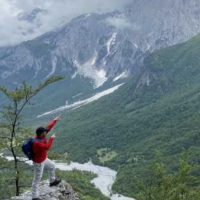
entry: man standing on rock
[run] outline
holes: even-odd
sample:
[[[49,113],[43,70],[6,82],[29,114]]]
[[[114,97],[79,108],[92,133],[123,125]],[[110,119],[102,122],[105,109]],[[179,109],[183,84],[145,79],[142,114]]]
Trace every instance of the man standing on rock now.
[[[58,116],[48,124],[47,127],[38,127],[36,130],[36,135],[35,139],[37,139],[33,144],[33,151],[34,159],[33,157],[34,172],[34,176],[32,184],[32,200],[41,200],[39,197],[39,183],[42,177],[44,168],[45,167],[47,168],[49,172],[50,186],[54,186],[60,183],[61,181],[60,179],[56,179],[55,176],[55,165],[51,160],[47,158],[47,151],[50,149],[54,139],[57,136],[53,135],[52,135],[48,141],[46,138],[46,134],[53,128],[56,123],[60,118],[60,116]]]

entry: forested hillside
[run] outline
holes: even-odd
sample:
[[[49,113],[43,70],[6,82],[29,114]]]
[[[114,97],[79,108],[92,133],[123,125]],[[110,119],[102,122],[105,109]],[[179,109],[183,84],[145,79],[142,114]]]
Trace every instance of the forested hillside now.
[[[91,158],[94,162],[99,163],[113,167],[119,171],[115,189],[125,194],[132,194],[137,190],[136,183],[140,178],[144,178],[146,173],[146,167],[153,159],[156,149],[160,149],[162,153],[164,161],[170,169],[176,169],[178,156],[184,149],[192,148],[192,152],[190,158],[192,162],[199,162],[199,155],[200,149],[199,144],[200,134],[199,135],[200,108],[200,34],[188,42],[165,49],[154,53],[146,58],[141,71],[115,93],[106,97],[92,104],[79,109],[64,116],[58,131],[58,145],[55,147],[61,152],[68,152],[72,160],[80,161],[84,162]]]

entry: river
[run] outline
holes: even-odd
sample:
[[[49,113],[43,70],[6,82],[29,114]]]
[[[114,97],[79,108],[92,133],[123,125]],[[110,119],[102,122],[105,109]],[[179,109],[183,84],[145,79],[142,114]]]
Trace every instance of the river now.
[[[112,200],[135,200],[132,198],[126,197],[122,195],[118,194],[112,194],[112,189],[111,191],[112,186],[114,183],[116,178],[117,172],[107,167],[103,167],[101,166],[95,165],[91,162],[90,162],[83,164],[72,162],[71,162],[69,166],[68,164],[59,162],[55,162],[56,164],[56,168],[57,168],[61,170],[68,170],[77,169],[83,171],[89,171],[94,173],[98,175],[98,177],[97,177],[90,182],[94,184],[104,195],[108,197]]]

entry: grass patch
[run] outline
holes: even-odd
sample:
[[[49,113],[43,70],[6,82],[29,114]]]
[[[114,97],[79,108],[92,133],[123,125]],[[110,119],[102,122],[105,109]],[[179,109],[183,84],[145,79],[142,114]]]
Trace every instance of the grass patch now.
[[[103,163],[113,160],[116,156],[117,158],[117,154],[118,155],[116,151],[111,151],[107,148],[104,148],[97,150],[97,154],[99,159],[101,163]]]

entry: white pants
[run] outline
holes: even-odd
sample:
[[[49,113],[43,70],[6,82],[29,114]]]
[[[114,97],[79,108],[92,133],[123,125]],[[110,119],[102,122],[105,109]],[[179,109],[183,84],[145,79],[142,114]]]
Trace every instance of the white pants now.
[[[34,176],[32,184],[32,198],[38,198],[39,196],[39,183],[42,177],[44,168],[45,167],[47,168],[49,172],[49,176],[50,182],[51,184],[55,179],[55,165],[50,159],[46,158],[42,163],[34,163],[33,161],[34,169]]]

